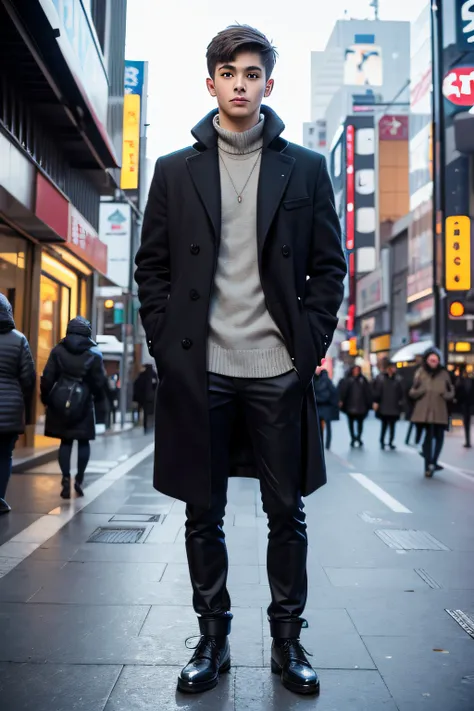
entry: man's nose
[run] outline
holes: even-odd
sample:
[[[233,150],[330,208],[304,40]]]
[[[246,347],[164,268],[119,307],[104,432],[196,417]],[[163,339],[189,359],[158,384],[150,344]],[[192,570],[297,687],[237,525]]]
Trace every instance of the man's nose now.
[[[234,92],[239,93],[244,93],[246,90],[245,82],[243,77],[236,77],[235,85],[234,88]]]

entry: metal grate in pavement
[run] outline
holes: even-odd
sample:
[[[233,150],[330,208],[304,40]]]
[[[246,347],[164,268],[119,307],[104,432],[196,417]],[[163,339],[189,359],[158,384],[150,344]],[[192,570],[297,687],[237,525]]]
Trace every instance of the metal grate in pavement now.
[[[474,639],[474,618],[461,610],[454,610],[446,609],[446,611],[464,630],[469,636]]]
[[[441,585],[428,574],[426,570],[419,568],[421,569],[415,569],[415,572],[433,589],[441,589]]]
[[[442,543],[425,531],[421,531],[408,529],[381,529],[375,530],[375,534],[388,546],[393,549],[402,550],[431,550],[448,551],[449,549]]]
[[[133,528],[105,527],[98,527],[92,534],[87,541],[91,543],[127,544],[132,544],[139,543],[145,532],[146,528],[139,527]]]
[[[125,522],[132,523],[162,523],[166,518],[166,514],[116,514],[108,521],[112,522],[113,521],[125,523]]]

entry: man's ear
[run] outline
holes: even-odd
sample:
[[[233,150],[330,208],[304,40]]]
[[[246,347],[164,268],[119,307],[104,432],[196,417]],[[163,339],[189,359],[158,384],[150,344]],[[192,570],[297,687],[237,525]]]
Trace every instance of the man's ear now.
[[[268,98],[271,94],[273,90],[274,85],[274,81],[273,79],[269,79],[266,84],[264,96]]]
[[[214,83],[213,79],[207,77],[206,82],[207,88],[211,96],[216,97],[216,92]]]

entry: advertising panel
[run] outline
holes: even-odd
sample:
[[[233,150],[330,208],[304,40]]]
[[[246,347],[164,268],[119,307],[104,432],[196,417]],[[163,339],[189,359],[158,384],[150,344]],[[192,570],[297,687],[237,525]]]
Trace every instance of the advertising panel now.
[[[67,241],[67,247],[87,264],[97,271],[104,275],[107,273],[107,246],[99,238],[98,234],[90,224],[78,210],[73,205],[69,203],[69,219]]]
[[[370,43],[354,43],[345,50],[344,71],[344,84],[349,85],[369,87],[382,86],[383,80],[382,50],[380,46]]]
[[[130,276],[131,241],[132,219],[130,204],[115,202],[101,202],[100,207],[99,230],[101,241],[107,245],[108,252],[107,265],[107,277],[116,284],[124,288],[129,288]]]
[[[140,144],[141,124],[141,105],[143,96],[144,78],[144,69],[145,63],[141,61],[126,60],[125,64],[124,85],[123,143],[122,150],[121,189],[137,190],[139,182]]]

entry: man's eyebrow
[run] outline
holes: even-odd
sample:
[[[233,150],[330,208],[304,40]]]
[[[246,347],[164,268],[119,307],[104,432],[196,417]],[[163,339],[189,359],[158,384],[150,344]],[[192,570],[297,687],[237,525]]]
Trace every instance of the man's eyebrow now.
[[[226,70],[234,71],[236,70],[236,66],[231,64],[225,64],[219,67],[219,71]],[[262,72],[263,68],[259,66],[250,66],[245,69],[245,71],[258,71]]]

